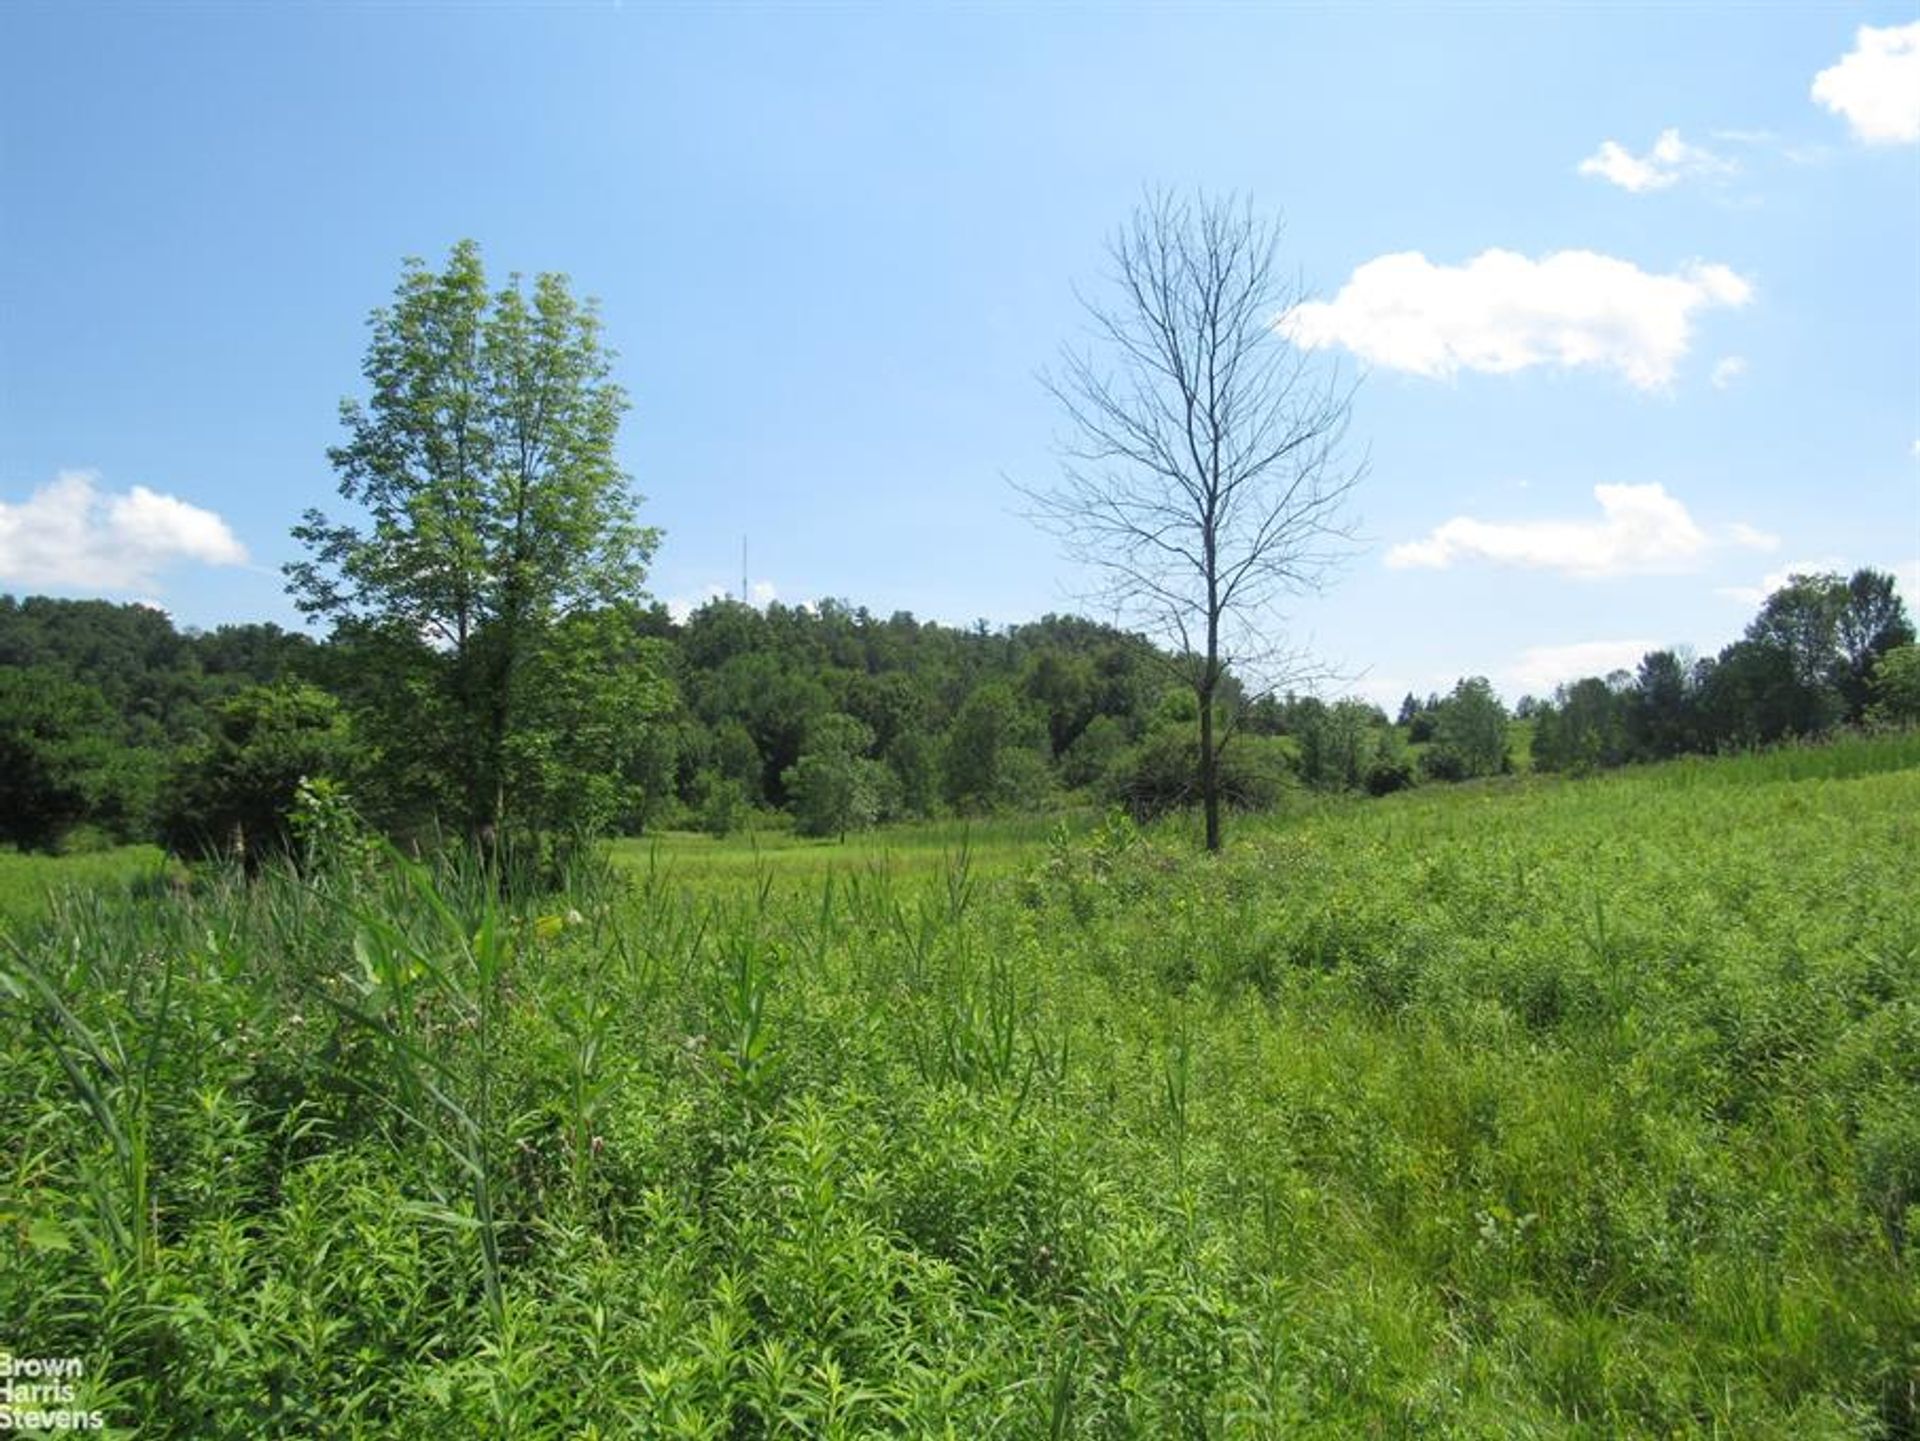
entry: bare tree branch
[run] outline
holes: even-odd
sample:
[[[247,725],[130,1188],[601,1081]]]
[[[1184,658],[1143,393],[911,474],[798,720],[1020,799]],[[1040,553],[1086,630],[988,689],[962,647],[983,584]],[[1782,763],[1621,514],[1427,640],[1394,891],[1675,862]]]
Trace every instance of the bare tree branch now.
[[[1354,388],[1331,363],[1286,345],[1274,324],[1306,297],[1276,269],[1282,227],[1235,201],[1152,192],[1110,244],[1112,300],[1097,303],[1081,295],[1092,346],[1062,349],[1058,370],[1041,378],[1067,419],[1060,480],[1050,488],[1015,487],[1031,504],[1030,516],[1101,577],[1095,598],[1119,621],[1144,630],[1173,649],[1172,662],[1200,703],[1200,780],[1210,850],[1220,845],[1219,753],[1238,727],[1238,713],[1215,717],[1224,690],[1243,700],[1312,673],[1308,658],[1287,646],[1280,601],[1319,590],[1356,541],[1344,509],[1367,467],[1344,454]]]

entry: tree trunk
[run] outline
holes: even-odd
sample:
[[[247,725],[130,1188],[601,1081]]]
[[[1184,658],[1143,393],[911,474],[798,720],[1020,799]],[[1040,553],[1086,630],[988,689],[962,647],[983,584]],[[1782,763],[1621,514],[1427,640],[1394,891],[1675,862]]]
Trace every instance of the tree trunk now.
[[[1203,548],[1207,606],[1205,663],[1199,690],[1200,713],[1200,772],[1206,828],[1205,847],[1210,854],[1219,852],[1222,846],[1217,746],[1214,739],[1214,701],[1221,674],[1220,653],[1220,619],[1222,611],[1219,588],[1216,512],[1210,502],[1203,524]]]
[[[1209,684],[1202,688],[1200,695],[1200,776],[1205,816],[1206,848],[1209,852],[1218,852],[1222,845],[1217,751],[1214,739],[1214,723],[1213,686]]]

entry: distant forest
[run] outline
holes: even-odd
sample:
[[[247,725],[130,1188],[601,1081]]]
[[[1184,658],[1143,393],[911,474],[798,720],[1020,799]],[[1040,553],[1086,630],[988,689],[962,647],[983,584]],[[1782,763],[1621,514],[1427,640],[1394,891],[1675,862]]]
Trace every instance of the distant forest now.
[[[1117,804],[1143,817],[1191,803],[1196,783],[1195,701],[1174,660],[1137,637],[1085,619],[1054,616],[1000,630],[956,628],[834,603],[758,608],[718,599],[678,622],[658,603],[602,615],[638,685],[593,713],[561,718],[559,746],[586,728],[610,729],[571,771],[565,754],[551,758],[559,783],[592,799],[580,814],[597,830],[738,829],[757,813],[782,813],[804,834],[835,835],[890,819],[1047,808],[1064,803]],[[0,842],[46,850],[156,839],[187,855],[238,848],[253,857],[289,843],[289,819],[316,784],[397,835],[432,827],[440,808],[432,777],[381,743],[408,706],[407,667],[433,660],[425,643],[341,626],[324,642],[265,623],[180,631],[157,609],[100,601],[0,597]],[[1514,769],[1517,733],[1535,770],[1568,772],[1822,736],[1839,727],[1920,720],[1920,662],[1911,621],[1890,575],[1865,569],[1850,576],[1798,576],[1768,599],[1741,639],[1710,658],[1654,651],[1633,671],[1581,680],[1507,710],[1485,678],[1465,678],[1446,695],[1407,696],[1393,716],[1366,702],[1250,692],[1230,677],[1219,713],[1237,732],[1224,753],[1226,795],[1243,809],[1272,805],[1289,786],[1385,793],[1426,781],[1461,781]]]

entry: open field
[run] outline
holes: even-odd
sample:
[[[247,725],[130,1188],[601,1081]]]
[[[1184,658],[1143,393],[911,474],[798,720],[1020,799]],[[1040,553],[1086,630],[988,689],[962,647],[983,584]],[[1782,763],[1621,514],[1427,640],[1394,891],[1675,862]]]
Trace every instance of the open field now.
[[[53,857],[0,850],[0,927],[27,925],[45,914],[50,893],[73,888],[119,890],[163,871],[166,863],[163,852],[154,845],[134,845],[68,856]]]
[[[84,1357],[79,1404],[142,1436],[1575,1436],[1904,1437],[1920,1427],[1920,1305],[1911,1240],[1920,1220],[1920,753],[1901,736],[1773,757],[1415,791],[1238,823],[1223,858],[1198,855],[1182,828],[1101,823],[1058,841],[1014,827],[877,836],[857,847],[668,841],[636,847],[576,893],[503,906],[482,876],[342,862],[308,884],[277,875],[167,903],[70,902],[1,967],[13,996],[0,1021],[0,1342],[17,1354]]]
[[[975,874],[1001,874],[1029,863],[1057,836],[1082,834],[1099,821],[1092,811],[1070,813],[965,821],[954,820],[893,825],[877,830],[854,832],[845,840],[797,837],[791,829],[754,830],[719,840],[701,833],[679,832],[615,841],[610,855],[621,868],[638,873],[653,871],[684,886],[772,877],[782,885],[823,882],[828,876],[885,872],[898,879],[931,875],[964,857]]]

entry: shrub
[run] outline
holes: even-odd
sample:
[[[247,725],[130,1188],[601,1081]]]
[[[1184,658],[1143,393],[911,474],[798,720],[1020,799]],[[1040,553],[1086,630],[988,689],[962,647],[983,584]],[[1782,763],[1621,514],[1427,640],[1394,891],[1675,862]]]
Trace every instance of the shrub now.
[[[213,738],[182,760],[161,825],[164,842],[178,854],[195,858],[229,850],[253,868],[270,855],[290,850],[290,821],[304,780],[346,777],[353,762],[352,740],[344,710],[332,696],[300,681],[243,690],[216,708]]]

